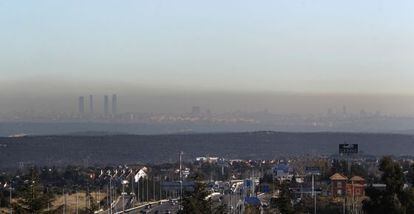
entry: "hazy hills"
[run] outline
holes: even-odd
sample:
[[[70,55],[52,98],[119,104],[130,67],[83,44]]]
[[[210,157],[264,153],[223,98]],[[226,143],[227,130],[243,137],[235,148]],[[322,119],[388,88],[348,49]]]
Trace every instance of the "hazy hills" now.
[[[267,132],[248,132],[244,133],[198,134],[154,135],[118,135],[96,136],[47,136],[12,138],[0,138],[0,168],[15,168],[22,165],[32,164],[41,165],[57,165],[78,164],[95,165],[168,162],[177,161],[178,151],[184,151],[186,160],[201,156],[209,155],[230,158],[268,159],[288,155],[319,154],[333,154],[337,152],[338,144],[345,142],[360,144],[360,150],[367,154],[378,155],[414,155],[414,137],[410,135],[390,134],[337,133],[289,133]]]

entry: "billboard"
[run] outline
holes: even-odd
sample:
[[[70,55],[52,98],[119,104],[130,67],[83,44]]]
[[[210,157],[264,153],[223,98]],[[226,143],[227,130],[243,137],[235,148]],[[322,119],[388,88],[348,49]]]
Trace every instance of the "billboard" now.
[[[342,154],[354,154],[358,153],[358,144],[339,144],[339,153]]]

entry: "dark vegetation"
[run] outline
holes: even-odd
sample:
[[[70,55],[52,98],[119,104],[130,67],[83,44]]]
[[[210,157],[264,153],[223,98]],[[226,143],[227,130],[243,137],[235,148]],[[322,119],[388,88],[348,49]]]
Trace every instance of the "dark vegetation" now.
[[[150,136],[138,135],[92,136],[46,136],[14,138],[0,138],[0,168],[15,169],[26,165],[51,166],[80,165],[86,166],[97,165],[131,164],[138,163],[157,163],[174,162],[178,159],[178,151],[184,151],[185,159],[189,160],[199,156],[211,155],[229,158],[256,159],[273,159],[277,157],[290,155],[319,154],[329,155],[337,153],[339,143],[358,143],[362,154],[383,155],[405,155],[414,153],[414,139],[412,135],[384,134],[328,133],[289,133],[267,132],[252,132],[250,133],[193,134],[161,135],[154,135]]]

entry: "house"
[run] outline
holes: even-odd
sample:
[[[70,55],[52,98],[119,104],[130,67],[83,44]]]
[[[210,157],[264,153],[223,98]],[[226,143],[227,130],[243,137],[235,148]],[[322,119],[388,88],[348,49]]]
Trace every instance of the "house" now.
[[[331,195],[334,197],[340,197],[345,196],[346,192],[346,187],[348,179],[347,177],[339,173],[336,173],[330,177],[331,183]]]
[[[292,180],[293,176],[293,170],[288,164],[284,163],[278,163],[273,169],[273,173],[275,178],[279,180],[279,181]]]
[[[146,178],[148,175],[147,176],[148,168],[146,167],[141,168],[136,174],[135,173],[134,179],[136,183],[139,182],[140,179],[142,178]]]
[[[355,197],[361,197],[365,195],[365,179],[359,176],[353,176],[349,181],[351,182],[347,184],[346,189],[346,193],[348,196]]]
[[[365,185],[366,187],[365,179],[359,176],[354,176],[350,179],[349,179],[345,176],[339,173],[336,173],[330,177],[331,183],[331,195],[334,197],[342,197],[346,196],[351,197],[361,197],[365,195]]]

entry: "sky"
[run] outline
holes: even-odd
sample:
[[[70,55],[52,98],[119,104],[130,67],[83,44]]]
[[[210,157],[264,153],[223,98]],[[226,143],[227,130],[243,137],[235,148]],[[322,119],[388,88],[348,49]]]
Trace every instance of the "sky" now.
[[[53,96],[97,93],[101,94],[114,92],[126,94],[141,92],[147,96],[155,91],[176,92],[210,91],[214,92],[257,93],[342,94],[400,95],[409,96],[414,95],[414,0],[349,0],[345,1],[327,0],[264,0],[258,1],[236,0],[211,0],[207,1],[187,0],[125,0],[121,1],[93,0],[34,0],[18,1],[0,0],[0,96],[9,100],[47,95]],[[9,108],[16,104],[4,104]]]

